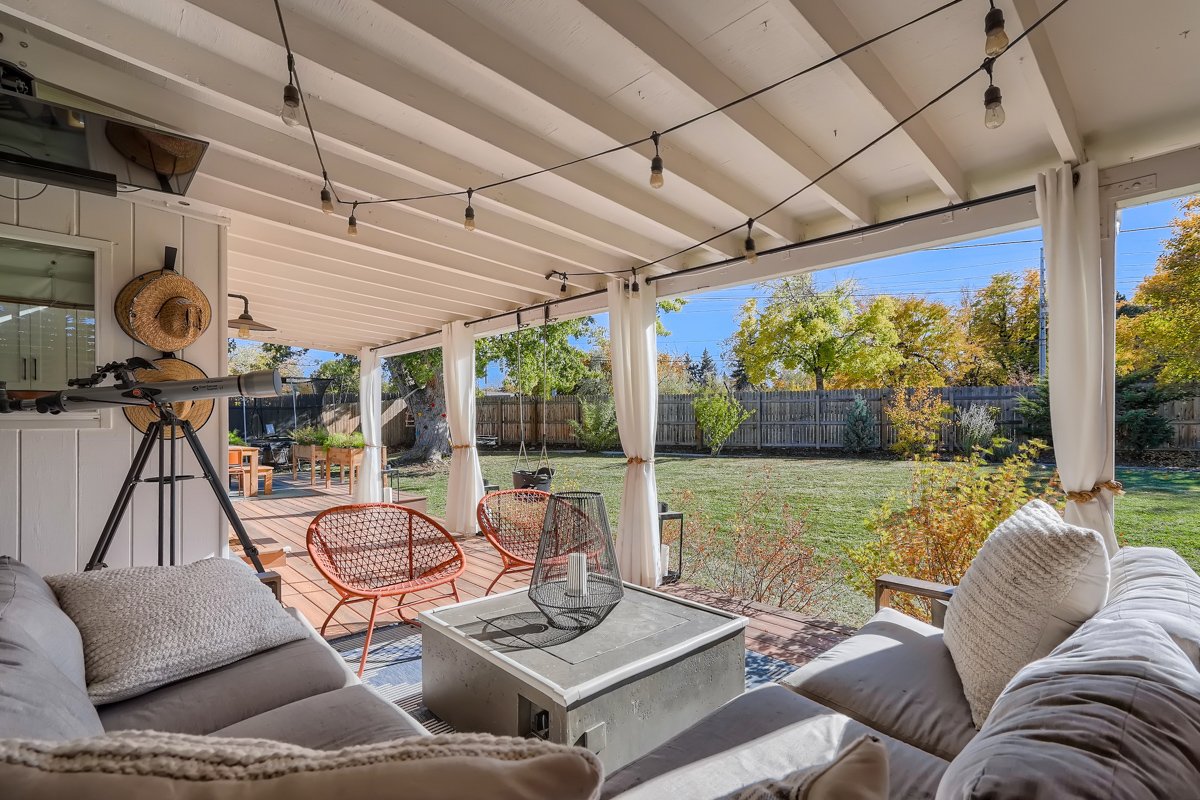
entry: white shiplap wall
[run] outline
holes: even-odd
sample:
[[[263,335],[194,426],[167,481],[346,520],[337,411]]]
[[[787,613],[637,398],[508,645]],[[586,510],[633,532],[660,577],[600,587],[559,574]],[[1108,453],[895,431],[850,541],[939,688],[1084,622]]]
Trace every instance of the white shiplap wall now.
[[[141,436],[117,411],[109,428],[0,430],[0,553],[16,556],[46,575],[83,568],[91,553]],[[130,340],[118,327],[112,313],[115,294],[134,276],[161,267],[165,245],[179,248],[177,268],[205,292],[213,306],[213,324],[195,344],[180,354],[212,376],[226,373],[226,238],[223,224],[154,205],[49,186],[38,197],[21,201],[0,198],[0,223],[108,241],[112,244],[111,272],[106,282],[108,296],[99,298],[98,314],[103,315],[106,341],[99,342],[98,361],[137,355],[152,359],[161,355]],[[227,528],[207,484],[198,480],[183,483],[179,510],[183,562],[224,552]],[[153,485],[139,486],[106,559],[110,566],[153,564],[157,559],[157,496]],[[213,416],[199,434],[210,457],[219,468],[225,458],[226,404],[218,401]],[[0,194],[10,197],[32,197],[42,185],[0,178]],[[180,472],[199,475],[199,468],[189,453]],[[152,455],[145,477],[157,475],[157,458]]]

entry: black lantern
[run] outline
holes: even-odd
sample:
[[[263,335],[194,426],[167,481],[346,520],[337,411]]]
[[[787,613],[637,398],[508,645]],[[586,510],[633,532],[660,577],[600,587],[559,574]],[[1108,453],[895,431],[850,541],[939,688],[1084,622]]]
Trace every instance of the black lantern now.
[[[599,624],[623,597],[623,589],[603,497],[599,492],[563,492],[553,494],[549,500],[528,594],[532,602],[542,611],[551,626],[561,629],[586,630]]]

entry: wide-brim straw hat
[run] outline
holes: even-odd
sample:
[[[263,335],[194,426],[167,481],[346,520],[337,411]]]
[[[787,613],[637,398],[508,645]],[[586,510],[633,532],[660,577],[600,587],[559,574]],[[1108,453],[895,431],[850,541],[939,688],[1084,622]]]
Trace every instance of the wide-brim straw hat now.
[[[134,377],[137,382],[152,383],[181,380],[199,380],[207,377],[204,371],[194,364],[185,360],[171,357],[166,357],[152,361],[158,370],[142,369],[134,371]],[[191,423],[194,429],[199,430],[210,418],[214,410],[215,400],[208,400],[185,401],[173,403],[171,407],[176,416]],[[127,421],[144,434],[159,417],[149,406],[128,406],[123,409]],[[182,437],[183,432],[181,428],[175,427],[175,438]],[[170,429],[164,429],[162,438],[171,438]]]
[[[212,315],[211,306],[203,291],[190,280],[171,269],[163,269],[146,273],[135,278],[123,287],[115,300],[114,313],[122,330],[132,338],[163,353],[174,353],[194,343],[210,325]]]
[[[166,132],[161,132],[133,126],[110,120],[105,124],[105,136],[116,151],[139,166],[152,170],[157,175],[169,177],[191,173],[197,168],[206,148],[204,143]]]

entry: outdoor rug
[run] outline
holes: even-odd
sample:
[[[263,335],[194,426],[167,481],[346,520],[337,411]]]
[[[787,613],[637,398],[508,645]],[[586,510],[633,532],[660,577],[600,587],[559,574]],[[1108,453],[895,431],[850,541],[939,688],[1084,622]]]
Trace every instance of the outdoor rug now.
[[[421,687],[421,635],[418,627],[404,622],[375,628],[362,681],[377,691],[386,699],[404,709],[433,734],[453,732],[453,728],[432,714],[423,702]],[[796,667],[784,661],[752,651],[746,650],[746,689],[774,682],[792,672]],[[357,633],[331,639],[330,643],[343,657],[352,670],[356,670],[361,656],[365,633]]]

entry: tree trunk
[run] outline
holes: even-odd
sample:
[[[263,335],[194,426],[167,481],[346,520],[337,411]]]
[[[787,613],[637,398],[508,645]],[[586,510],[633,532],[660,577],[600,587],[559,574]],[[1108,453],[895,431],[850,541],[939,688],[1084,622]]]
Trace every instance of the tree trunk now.
[[[449,431],[446,415],[446,401],[442,377],[439,373],[430,384],[413,392],[407,400],[414,417],[415,429],[415,441],[406,460],[421,461],[439,461],[450,454]]]
[[[817,392],[824,391],[825,386],[824,383],[824,372],[821,368],[814,371],[815,387]]]

